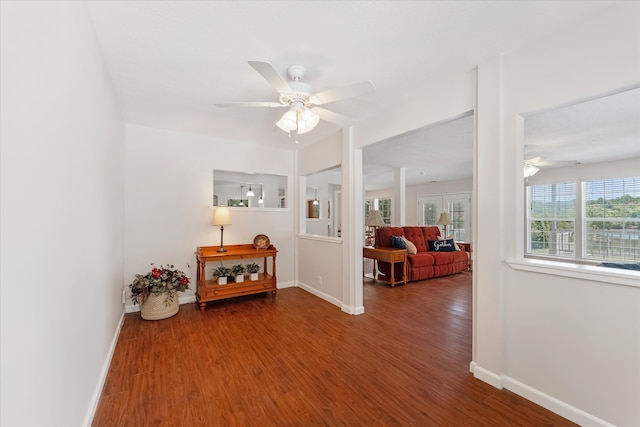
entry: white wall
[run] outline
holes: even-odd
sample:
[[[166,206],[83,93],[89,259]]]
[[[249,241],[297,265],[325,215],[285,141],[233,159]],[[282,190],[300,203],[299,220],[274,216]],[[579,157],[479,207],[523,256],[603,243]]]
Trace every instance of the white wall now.
[[[220,228],[212,225],[213,169],[220,169],[286,175],[289,179],[287,200],[292,200],[294,152],[254,145],[231,144],[212,138],[127,124],[125,175],[126,184],[125,199],[125,284],[130,284],[136,274],[149,271],[151,263],[162,264],[169,263],[185,269],[191,280],[190,290],[180,296],[181,302],[192,301],[195,289],[196,267],[194,253],[198,246],[220,245]],[[256,234],[266,234],[278,250],[277,261],[278,287],[291,286],[294,282],[294,216],[292,208],[267,210],[239,208],[230,208],[232,225],[224,227],[224,245],[252,243]],[[133,305],[128,298],[127,306]]]
[[[542,169],[533,176],[528,178],[527,183],[531,185],[537,185],[558,182],[566,180],[593,180],[637,176],[640,174],[640,158],[625,159],[625,160],[587,164],[576,165],[571,167],[564,167],[558,168]]]
[[[405,198],[406,218],[406,225],[418,225],[418,208],[417,201],[419,196],[440,195],[465,192],[471,193],[473,188],[473,178],[463,179],[437,182],[418,185],[408,185],[406,188]],[[393,188],[371,191],[365,192],[365,199],[382,198],[392,198],[392,206],[395,202]]]
[[[336,215],[340,215],[336,209],[335,192],[340,190],[342,176],[340,168],[336,168],[306,176],[306,202],[312,200],[317,196],[319,204],[319,219],[306,219],[306,234],[310,234],[324,236],[331,236],[335,237],[334,229],[336,222]],[[329,214],[328,203],[331,202],[331,216],[329,219]],[[305,209],[308,204],[305,203]]]
[[[298,239],[298,261],[300,266],[298,280],[298,285],[304,289],[326,300],[339,307],[342,303],[342,242],[338,239],[321,239],[311,236],[300,236]]]
[[[298,235],[296,240],[297,260],[297,284],[306,290],[338,306],[342,305],[342,287],[343,245],[340,239],[326,237],[327,232],[326,205],[330,184],[341,183],[341,168],[335,169],[341,165],[342,151],[341,131],[331,137],[296,151],[297,174],[296,174],[298,221],[305,226],[300,229],[305,233]],[[318,187],[318,198],[321,202],[320,220],[306,220],[306,204],[309,197],[309,188]],[[309,234],[319,235],[314,237]]]
[[[505,260],[516,259],[524,238],[524,189],[521,183],[523,151],[516,123],[516,115],[563,105],[640,84],[640,2],[621,2],[581,23],[511,54],[480,64],[478,71],[478,169],[476,178],[478,207],[478,224],[492,222],[491,232],[479,228],[474,249],[477,258],[473,268],[476,292],[474,365],[476,376],[499,386],[507,387],[583,425],[640,426],[640,287],[597,281],[593,274],[552,273],[551,269],[524,271],[513,269]]]
[[[123,267],[123,171],[124,125],[84,4],[80,2],[2,2],[0,16],[1,204],[0,232],[1,236],[1,380],[0,424],[4,426],[77,426],[90,424],[123,312],[121,298]]]

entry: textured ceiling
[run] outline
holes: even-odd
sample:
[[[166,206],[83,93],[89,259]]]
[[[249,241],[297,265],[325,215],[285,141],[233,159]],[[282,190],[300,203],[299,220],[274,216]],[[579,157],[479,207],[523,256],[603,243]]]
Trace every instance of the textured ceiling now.
[[[484,60],[521,46],[610,5],[610,1],[210,1],[109,1],[86,2],[125,120],[130,123],[211,136],[230,142],[247,142],[293,149],[322,139],[336,132],[338,126],[323,121],[310,133],[292,139],[273,125],[284,110],[268,108],[217,108],[214,103],[249,101],[277,101],[278,93],[246,62],[250,60],[268,61],[284,76],[289,65],[302,64],[307,70],[304,81],[320,91],[370,79],[378,90],[372,95],[340,101],[324,106],[358,120],[384,118],[387,112],[414,98],[433,80],[443,75],[468,71]],[[438,146],[443,161],[458,158],[460,162],[447,170],[469,169],[471,153],[458,138],[468,132],[468,120],[463,120],[463,130],[449,125],[456,143]],[[398,147],[388,152],[377,151],[384,158],[403,155]],[[426,181],[455,178],[445,174],[423,176]],[[402,137],[406,145],[416,147],[409,137]]]

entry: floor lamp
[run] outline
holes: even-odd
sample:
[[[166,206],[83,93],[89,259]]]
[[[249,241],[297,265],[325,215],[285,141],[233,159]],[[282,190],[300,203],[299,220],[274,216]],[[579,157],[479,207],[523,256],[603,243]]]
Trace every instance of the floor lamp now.
[[[223,206],[218,206],[215,210],[213,220],[213,225],[219,225],[221,228],[221,242],[220,247],[216,252],[227,252],[223,245],[223,239],[224,225],[231,225],[230,216],[228,208]]]

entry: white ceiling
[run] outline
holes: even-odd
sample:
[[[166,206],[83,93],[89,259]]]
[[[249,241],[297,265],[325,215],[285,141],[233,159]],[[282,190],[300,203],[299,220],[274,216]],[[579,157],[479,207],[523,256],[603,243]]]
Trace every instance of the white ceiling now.
[[[268,61],[285,77],[288,65],[301,64],[308,70],[303,80],[319,92],[369,79],[377,87],[375,94],[337,102],[324,107],[359,120],[380,117],[422,91],[433,79],[443,75],[468,71],[484,60],[521,46],[611,5],[610,1],[208,1],[88,1],[86,2],[125,120],[129,123],[211,136],[230,142],[247,142],[293,149],[325,138],[339,130],[336,125],[323,121],[311,132],[291,139],[274,125],[284,110],[269,108],[217,108],[214,103],[249,101],[277,101],[278,94],[246,61],[254,60]],[[397,141],[365,150],[366,171],[381,175],[380,167],[407,166],[406,149],[427,149],[430,161],[427,169],[422,162],[417,172],[410,172],[427,181],[459,178],[462,170],[470,177],[472,120],[469,116],[456,122],[399,137]],[[546,132],[540,127],[534,133],[541,139]],[[545,144],[536,139],[537,151]]]
[[[640,157],[640,88],[622,92],[547,111],[525,114],[524,125],[525,160],[542,157],[550,161],[573,161],[583,164],[620,160]],[[366,190],[390,188],[394,181],[394,169],[404,167],[407,185],[413,185],[431,182],[470,178],[472,173],[474,127],[474,117],[470,115],[427,128],[421,129],[366,147],[363,151],[363,159]]]

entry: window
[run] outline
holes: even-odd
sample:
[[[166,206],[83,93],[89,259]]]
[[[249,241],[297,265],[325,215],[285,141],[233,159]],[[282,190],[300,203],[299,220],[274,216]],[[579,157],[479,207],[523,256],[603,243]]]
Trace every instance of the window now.
[[[588,181],[583,184],[585,227],[585,244],[584,257],[588,259],[619,261],[640,261],[639,253],[640,223],[640,177],[621,179],[613,179],[597,181]]]
[[[595,261],[638,262],[640,257],[640,177],[633,177],[579,182],[568,182],[527,186],[527,243],[526,254],[531,255],[570,258],[586,262]]]
[[[453,234],[455,241],[470,241],[471,235],[470,231],[471,213],[470,207],[471,197],[471,193],[460,193],[456,194],[452,194],[425,196],[418,197],[418,217],[419,225],[426,226],[436,226],[442,212],[448,212],[453,224],[448,226],[446,231],[447,237]]]
[[[421,221],[420,225],[432,226],[437,224],[441,210],[442,198],[441,196],[436,196],[434,197],[423,197],[419,198],[418,202],[419,212],[419,217]]]
[[[389,198],[385,199],[378,199],[378,210],[380,210],[382,218],[386,225],[391,225],[391,200],[392,199]]]
[[[574,182],[563,183],[531,186],[528,191],[529,205],[529,225],[528,253],[570,257],[574,257],[575,221],[575,209],[576,199]]]
[[[366,200],[365,205],[365,210],[364,215],[365,221],[371,210],[379,210],[381,214],[383,220],[386,225],[391,225],[391,198],[386,198],[384,199],[374,199]]]

